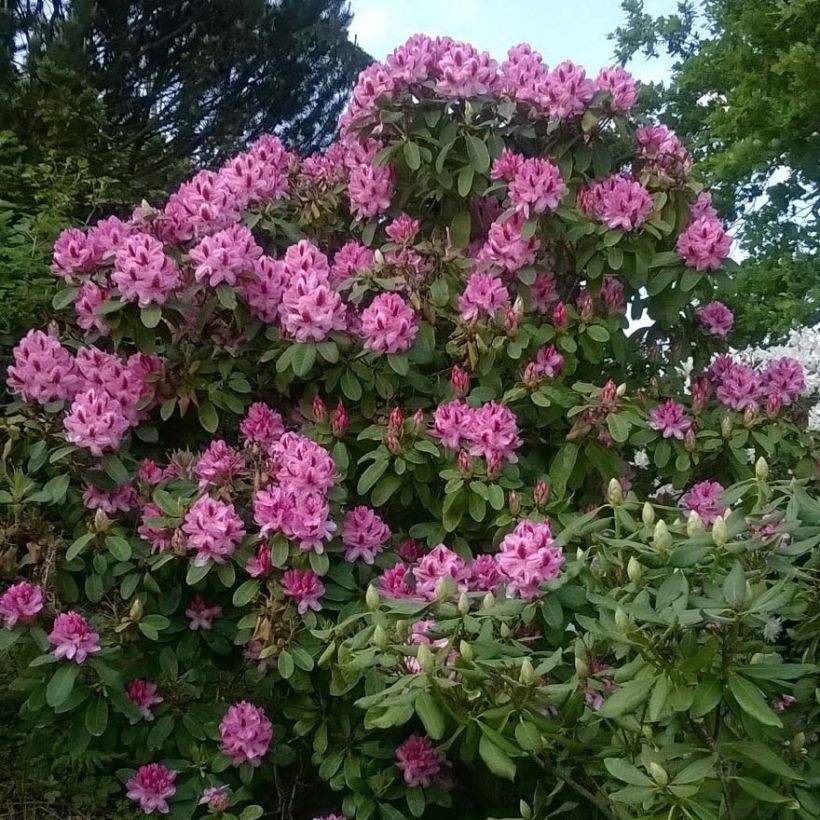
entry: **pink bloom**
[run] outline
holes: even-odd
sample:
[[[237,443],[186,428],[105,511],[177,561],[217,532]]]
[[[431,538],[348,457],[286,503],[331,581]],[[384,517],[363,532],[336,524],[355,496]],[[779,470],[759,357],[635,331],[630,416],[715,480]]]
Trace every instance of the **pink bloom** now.
[[[701,324],[708,333],[719,338],[725,338],[732,328],[734,321],[734,315],[725,305],[718,301],[714,301],[706,305],[697,311],[697,316]]]
[[[607,314],[611,315],[625,312],[624,293],[623,285],[616,278],[609,276],[605,276],[599,292],[599,296],[604,305]]]
[[[154,525],[148,523],[150,519],[163,518],[165,513],[153,502],[149,502],[145,504],[142,513],[141,522],[137,530],[139,537],[149,543],[152,548],[152,552],[160,552],[170,548],[173,534],[173,530],[165,527]]]
[[[456,451],[460,449],[462,441],[467,435],[467,430],[470,423],[472,411],[467,404],[462,401],[454,401],[438,406],[433,414],[433,429],[430,434],[439,439],[444,446],[451,450]]]
[[[676,250],[686,265],[700,271],[711,271],[717,269],[730,252],[732,239],[717,219],[708,217],[701,217],[696,219],[679,235],[676,245]]]
[[[380,293],[361,314],[361,332],[364,338],[364,347],[369,350],[381,353],[395,353],[407,350],[412,344],[418,331],[418,318],[410,305],[396,293]]]
[[[468,425],[466,438],[469,444],[468,448],[470,455],[483,457],[489,461],[494,458],[504,461],[517,462],[515,450],[521,446],[522,442],[518,435],[517,419],[514,413],[507,407],[490,401],[473,411]]]
[[[325,592],[325,586],[315,572],[309,569],[302,570],[288,569],[283,574],[280,582],[285,595],[297,602],[297,611],[303,616],[308,610],[321,611],[320,599]]]
[[[662,433],[662,438],[674,438],[682,441],[692,426],[692,422],[687,418],[683,406],[671,398],[652,409],[649,418],[650,427]]]
[[[123,245],[128,237],[134,230],[132,225],[121,220],[114,215],[98,222],[89,229],[87,236],[88,244],[91,248],[94,260],[96,264],[110,263],[116,253]]]
[[[690,221],[705,217],[711,220],[718,220],[718,214],[712,203],[712,197],[710,192],[706,191],[702,191],[697,197],[690,211]]]
[[[167,800],[175,795],[176,789],[174,783],[177,773],[160,764],[151,763],[139,767],[135,775],[127,781],[126,785],[128,798],[138,804],[140,809],[146,814],[156,813],[167,814],[170,810]]]
[[[274,453],[276,460],[276,476],[279,482],[295,489],[324,493],[334,485],[336,476],[335,462],[323,447],[310,439],[292,432],[285,432],[274,446]]]
[[[222,607],[218,605],[208,606],[198,594],[190,602],[185,611],[185,615],[189,618],[190,622],[189,627],[192,631],[203,630],[208,631],[212,629],[214,618],[219,618],[222,614]]]
[[[533,264],[537,252],[540,246],[538,238],[534,235],[527,239],[522,238],[522,230],[525,219],[523,213],[516,213],[514,216],[502,222],[497,220],[490,227],[487,240],[480,250],[477,257],[478,261],[489,262],[505,273],[513,273],[523,267]]]
[[[84,390],[95,389],[115,402],[130,425],[137,425],[143,413],[138,406],[142,399],[151,392],[143,375],[145,368],[133,355],[128,361],[124,361],[115,355],[104,352],[92,346],[78,349],[75,362],[78,371],[85,381]]]
[[[595,93],[595,83],[586,77],[585,70],[569,61],[565,61],[549,71],[545,80],[543,95],[544,102],[551,116],[556,119],[565,119],[582,113],[586,106],[591,100]]]
[[[706,480],[693,485],[681,499],[681,503],[685,510],[697,512],[700,517],[706,525],[712,524],[718,516],[723,516],[728,508],[719,501],[725,489],[720,483]]]
[[[332,331],[345,329],[345,309],[340,297],[331,287],[326,274],[300,272],[293,276],[283,294],[279,310],[282,329],[289,336],[300,342],[324,340]]]
[[[486,554],[480,554],[468,565],[470,574],[468,584],[471,591],[485,592],[490,591],[495,592],[500,585],[505,580],[499,568],[494,555]]]
[[[500,65],[499,80],[499,87],[501,92],[519,101],[540,105],[543,101],[543,94],[544,86],[547,76],[547,68],[542,61],[542,55],[524,43],[510,48],[507,54],[507,59]]]
[[[245,462],[241,454],[231,447],[223,440],[219,439],[212,442],[199,458],[194,468],[194,474],[199,480],[200,490],[209,487],[219,487],[227,485],[246,472]]]
[[[136,481],[146,484],[149,486],[155,486],[162,482],[164,478],[164,472],[160,466],[156,464],[153,460],[146,458],[141,462],[136,475]]]
[[[602,69],[595,82],[597,90],[607,91],[610,95],[610,108],[617,113],[624,114],[631,110],[637,100],[638,95],[634,79],[631,74],[626,71],[620,66]]]
[[[713,361],[706,372],[707,379],[715,386],[719,385],[727,374],[736,364],[732,357],[727,354],[719,354]]]
[[[442,756],[428,739],[417,735],[412,735],[396,748],[395,754],[396,764],[408,786],[414,787],[418,786],[427,787],[441,771]]]
[[[239,701],[228,709],[219,726],[222,751],[229,756],[235,766],[248,764],[254,767],[259,766],[269,747],[273,736],[273,727],[264,710],[246,701]]]
[[[385,211],[390,207],[395,185],[394,180],[394,172],[391,166],[376,166],[368,164],[361,164],[351,170],[348,185],[348,193],[351,212],[356,219],[361,220],[369,219]]]
[[[223,284],[234,286],[241,275],[253,271],[256,261],[262,256],[262,250],[257,244],[250,230],[243,225],[234,225],[229,228],[204,238],[188,254],[194,265],[195,278],[199,282],[206,281],[212,288]]]
[[[540,314],[547,314],[559,300],[559,296],[555,276],[551,273],[539,273],[530,289],[530,294],[533,301],[533,309]]]
[[[19,624],[28,624],[34,621],[42,610],[44,605],[42,590],[38,587],[26,581],[19,581],[6,589],[0,597],[0,619],[8,630]]]
[[[330,281],[336,285],[356,275],[359,271],[372,269],[375,264],[375,255],[372,250],[356,240],[345,243],[335,254],[330,272]]]
[[[351,118],[372,113],[376,110],[378,102],[388,100],[394,95],[394,79],[383,64],[374,63],[360,72],[352,93],[352,99],[349,110]]]
[[[367,564],[372,564],[375,558],[383,549],[391,534],[389,527],[384,522],[371,508],[364,506],[358,506],[346,514],[342,529],[342,540],[345,546],[345,560],[351,562],[362,560]]]
[[[133,485],[129,483],[121,486],[111,492],[104,491],[92,484],[86,484],[86,488],[83,494],[83,503],[86,508],[92,510],[100,509],[107,513],[128,512],[137,506],[139,499],[136,491]]]
[[[533,362],[535,373],[542,378],[554,378],[562,372],[564,364],[564,357],[557,350],[554,345],[550,345],[539,349]]]
[[[64,230],[58,237],[55,243],[53,253],[52,271],[63,278],[69,283],[74,275],[80,273],[86,273],[93,270],[95,266],[94,253],[86,235],[82,230],[72,228]]]
[[[403,212],[401,215],[390,222],[385,229],[385,233],[393,242],[404,245],[408,245],[412,243],[418,234],[420,227],[419,221],[410,217],[410,216]]]
[[[499,569],[507,580],[507,587],[509,594],[530,601],[540,595],[540,586],[545,582],[557,578],[564,560],[562,549],[554,544],[549,522],[538,523],[528,520],[523,520],[502,540],[496,559]]]
[[[413,35],[403,45],[395,49],[386,59],[387,68],[392,78],[410,84],[422,82],[432,76],[438,56],[438,52],[435,41],[426,35]]]
[[[506,147],[502,150],[501,156],[493,161],[491,169],[491,178],[495,180],[503,180],[511,182],[521,170],[526,158],[523,154],[517,153]]]
[[[289,277],[293,278],[301,274],[315,277],[325,282],[329,277],[330,270],[327,257],[314,244],[307,240],[301,240],[288,247],[284,256],[284,264]]]
[[[200,497],[188,510],[183,521],[182,530],[188,537],[188,547],[196,551],[194,566],[204,566],[209,560],[221,564],[233,553],[245,534],[243,522],[236,512],[233,504],[228,504],[205,495]]]
[[[522,162],[508,188],[510,200],[518,211],[528,218],[533,214],[550,213],[557,209],[567,188],[561,177],[558,167],[548,160],[537,158],[528,158]]]
[[[100,457],[105,450],[117,449],[130,425],[119,403],[100,390],[92,388],[78,395],[74,400],[69,411],[63,420],[67,441],[86,448],[95,456]]]
[[[237,198],[231,189],[228,178],[203,169],[189,181],[180,186],[179,190],[171,195],[164,210],[161,224],[162,232],[170,241],[181,242],[199,239],[211,233],[228,227],[238,219],[239,213]]]
[[[465,396],[470,392],[471,386],[471,379],[469,373],[456,364],[451,370],[450,383],[454,393],[459,399]]]
[[[427,600],[434,600],[436,596],[436,588],[440,579],[446,577],[451,577],[458,591],[466,591],[468,587],[469,570],[463,559],[457,554],[442,544],[437,546],[423,557],[412,571],[415,582],[416,593]]]
[[[283,296],[290,279],[284,262],[265,256],[261,256],[254,260],[251,266],[239,282],[241,296],[254,316],[267,324],[272,324],[277,320]]]
[[[653,209],[654,203],[648,191],[640,183],[625,176],[616,176],[611,186],[601,189],[600,198],[597,209],[597,216],[611,229],[621,229],[628,232],[640,227],[646,220]]]
[[[218,814],[226,811],[230,805],[230,796],[227,790],[223,787],[210,786],[204,789],[201,797],[199,801],[199,805],[206,805],[209,811],[214,814]]]
[[[238,207],[243,208],[250,204],[271,202],[283,198],[288,192],[288,163],[284,157],[285,153],[280,143],[278,162],[272,153],[252,149],[229,160],[219,172],[219,176],[231,193]],[[276,137],[267,136],[271,140],[279,141]]]
[[[757,401],[761,394],[761,385],[759,376],[752,368],[738,364],[733,364],[724,374],[716,392],[720,402],[734,410],[739,411],[757,407]]]
[[[11,391],[19,394],[27,401],[35,401],[41,403],[71,399],[82,386],[81,378],[77,372],[74,360],[57,339],[38,330],[30,330],[12,351],[14,362],[8,369],[7,383]]]
[[[390,568],[384,571],[379,579],[379,588],[384,595],[391,598],[401,599],[414,597],[416,589],[407,582],[412,579],[410,568],[405,564],[400,562]]]
[[[140,679],[133,679],[127,683],[126,689],[129,699],[141,710],[142,716],[147,722],[153,720],[153,707],[159,703],[163,702],[163,698],[159,696],[156,683],[148,680]]]
[[[284,432],[284,424],[281,415],[273,410],[266,404],[262,402],[257,402],[250,405],[244,418],[240,424],[240,431],[246,444],[258,444],[264,449],[270,448],[275,442],[279,440]]]
[[[462,320],[466,322],[475,322],[482,313],[494,320],[498,310],[508,307],[510,302],[509,292],[500,279],[488,273],[473,273],[470,277],[464,291],[459,298],[459,309]]]
[[[796,360],[789,357],[783,357],[771,361],[762,375],[762,391],[771,400],[774,396],[781,405],[791,405],[805,388],[805,380],[802,365]]]
[[[257,549],[257,553],[249,559],[246,565],[246,572],[253,578],[263,578],[269,576],[273,570],[270,548],[266,543],[261,543]]]
[[[99,634],[93,630],[88,621],[76,612],[71,611],[57,615],[48,638],[54,648],[53,653],[55,657],[71,660],[81,665],[91,654],[101,651]]]
[[[497,64],[487,52],[478,52],[469,44],[451,41],[444,47],[437,66],[439,78],[436,84],[436,92],[444,98],[467,98],[489,94],[496,78]]]
[[[108,335],[110,331],[108,323],[100,316],[95,313],[96,309],[108,301],[108,292],[93,282],[87,281],[80,286],[75,299],[75,311],[77,318],[77,326],[89,332],[95,332],[102,336]]]
[[[644,165],[648,170],[660,176],[663,180],[682,181],[688,177],[692,167],[692,158],[675,133],[665,126],[642,126],[636,130],[635,137],[638,147],[638,154]]]
[[[329,505],[326,498],[318,492],[297,491],[289,487],[286,491],[288,502],[282,530],[289,539],[297,541],[302,551],[313,551],[320,555],[324,550],[324,542],[332,538],[337,528],[336,523],[331,520]]]
[[[180,281],[179,272],[173,260],[165,254],[162,243],[149,234],[136,232],[127,238],[124,245],[117,252],[111,280],[117,287],[124,300],[138,303],[141,308],[153,304],[162,305],[179,285]]]

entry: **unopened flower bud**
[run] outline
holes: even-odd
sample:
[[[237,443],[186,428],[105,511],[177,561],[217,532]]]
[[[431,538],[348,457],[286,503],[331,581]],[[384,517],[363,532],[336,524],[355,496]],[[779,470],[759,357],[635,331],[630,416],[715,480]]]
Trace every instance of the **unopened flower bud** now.
[[[800,753],[805,749],[806,739],[805,733],[801,731],[795,734],[790,744],[791,748],[794,753]]]
[[[568,327],[569,321],[568,311],[565,305],[559,302],[554,308],[552,317],[553,321],[553,324],[558,331],[563,331]]]
[[[657,763],[652,760],[647,767],[650,775],[657,784],[662,787],[666,786],[670,780],[665,769]]]
[[[647,501],[644,504],[642,508],[642,519],[643,523],[647,526],[652,526],[655,521],[655,514],[653,506]]]
[[[142,598],[137,597],[132,604],[129,611],[129,620],[136,622],[141,619],[144,609]]]
[[[726,543],[728,535],[726,522],[723,516],[718,516],[713,523],[712,528],[712,539],[716,546],[721,547]]]
[[[620,483],[617,478],[612,478],[608,485],[608,500],[610,505],[614,507],[623,503],[623,491]]]
[[[691,510],[687,518],[687,526],[686,528],[688,537],[696,537],[702,535],[705,531],[705,526],[702,519],[696,510]]]
[[[94,520],[94,528],[97,533],[103,533],[107,531],[111,524],[111,520],[101,508],[98,508],[95,513]]]
[[[775,418],[778,414],[782,404],[781,398],[777,394],[771,393],[768,398],[766,411],[769,418],[771,419]]]
[[[745,427],[749,427],[753,426],[756,421],[758,417],[758,410],[756,405],[751,405],[746,407],[744,411],[744,417],[743,422]]]
[[[316,395],[313,400],[312,407],[313,418],[316,423],[323,423],[327,421],[328,417],[328,411],[325,403],[319,395]]]
[[[537,679],[533,666],[529,658],[524,658],[519,671],[519,682],[525,685],[529,686],[535,683]]]
[[[432,672],[435,666],[435,658],[427,644],[421,644],[418,649],[417,656],[417,660],[422,671],[426,674]]]
[[[549,487],[545,479],[540,479],[535,486],[533,493],[533,499],[536,506],[540,507],[546,504],[549,498]]]
[[[371,609],[377,609],[380,604],[380,596],[376,587],[371,584],[368,587],[365,599],[367,606]]]
[[[584,324],[589,324],[594,317],[594,304],[591,295],[585,291],[579,297],[577,301],[579,320]]]
[[[463,474],[468,475],[471,473],[471,461],[467,451],[463,449],[459,451],[458,458],[458,468]]]
[[[662,553],[667,551],[671,545],[671,536],[665,522],[661,519],[656,523],[653,535],[653,544],[656,549]]]
[[[440,577],[435,586],[436,599],[441,602],[452,598],[457,590],[454,582],[451,576],[448,575]]]
[[[584,678],[589,674],[589,670],[588,665],[584,659],[576,655],[574,661],[575,671],[579,678]]]
[[[59,339],[60,334],[59,325],[56,320],[52,319],[48,324],[47,329],[48,335],[54,338]]]
[[[459,597],[457,607],[460,614],[465,615],[469,613],[470,609],[470,601],[466,593],[462,592]]]
[[[420,434],[424,427],[424,411],[420,408],[416,410],[413,416],[413,432],[416,434]]]
[[[535,362],[529,362],[525,368],[523,376],[523,382],[526,387],[533,389],[539,385],[541,381],[541,377],[537,366]]]
[[[630,624],[629,618],[625,610],[621,607],[617,607],[615,613],[614,618],[616,626],[621,630],[626,630]]]
[[[513,490],[509,490],[507,498],[509,511],[512,516],[516,516],[520,512],[521,504],[521,499],[519,494]]]
[[[398,432],[403,428],[404,418],[402,410],[399,406],[395,406],[391,411],[388,418],[388,426],[390,430]]]
[[[482,600],[482,609],[489,609],[493,607],[495,603],[495,597],[492,592],[488,591]]]
[[[729,415],[725,415],[721,421],[721,433],[723,438],[727,438],[731,435],[733,427],[732,419]]]
[[[766,481],[769,473],[769,465],[765,458],[761,456],[755,463],[755,474],[758,481]]]
[[[496,452],[492,452],[487,461],[487,472],[488,478],[494,478],[501,474],[501,460],[500,455]]]
[[[616,397],[622,398],[626,393],[627,387],[626,383],[622,383],[617,386],[616,393]]]
[[[398,455],[402,453],[402,448],[400,440],[395,431],[391,429],[387,434],[385,440],[386,445],[391,454]]]
[[[684,447],[687,452],[691,453],[695,451],[697,447],[697,440],[696,435],[694,429],[690,427],[687,431],[684,436]]]
[[[632,556],[628,561],[627,570],[627,575],[630,581],[636,584],[641,580],[643,568],[640,562],[636,557]]]
[[[452,369],[450,378],[450,382],[454,392],[458,398],[462,398],[468,394],[470,389],[470,377],[469,373],[456,364]]]
[[[377,624],[373,633],[373,643],[376,647],[381,648],[387,647],[388,639],[387,634],[381,625]]]
[[[508,638],[512,635],[512,631],[506,623],[502,623],[499,628],[499,632],[502,638]]]
[[[462,639],[459,644],[459,654],[465,661],[469,661],[473,660],[474,656],[474,651],[472,645],[468,642]]]
[[[340,438],[344,436],[349,426],[349,418],[346,410],[343,404],[340,402],[334,411],[332,419],[332,430],[333,434],[336,438]]]
[[[507,308],[505,312],[505,326],[508,331],[513,331],[517,330],[519,324],[520,316],[515,310],[514,308]]]

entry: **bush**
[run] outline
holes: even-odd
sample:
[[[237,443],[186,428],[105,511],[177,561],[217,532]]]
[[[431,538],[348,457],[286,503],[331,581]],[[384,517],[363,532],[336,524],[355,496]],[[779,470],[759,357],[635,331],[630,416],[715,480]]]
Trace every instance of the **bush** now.
[[[69,319],[28,335],[16,349],[7,382],[19,399],[6,409],[3,568],[16,578],[0,601],[22,720],[42,739],[67,728],[70,755],[100,753],[118,780],[122,804],[179,817],[307,816],[335,811],[351,818],[458,817],[817,817],[818,801],[815,547],[820,541],[820,503],[812,497],[817,443],[805,429],[802,368],[788,357],[755,370],[718,355],[733,317],[709,296],[730,278],[729,240],[691,172],[689,154],[664,126],[636,126],[627,116],[636,94],[629,74],[608,68],[593,81],[569,62],[550,71],[523,45],[501,65],[463,44],[417,37],[361,76],[335,146],[301,161],[266,136],[217,172],[202,171],[157,210],[144,203],[127,223],[109,219],[86,232],[66,231],[55,245],[54,270],[67,284],[56,300]],[[652,323],[629,333],[626,306]],[[691,357],[698,374],[686,385],[677,364]]]

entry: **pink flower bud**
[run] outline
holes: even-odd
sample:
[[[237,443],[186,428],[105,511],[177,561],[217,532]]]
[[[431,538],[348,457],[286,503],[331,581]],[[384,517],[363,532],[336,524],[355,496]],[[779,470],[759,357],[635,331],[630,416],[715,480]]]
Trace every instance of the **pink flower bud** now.
[[[533,498],[536,506],[540,507],[547,503],[549,496],[549,487],[545,479],[540,479],[535,486],[533,493]]]
[[[402,449],[400,441],[394,430],[391,429],[386,436],[385,442],[388,449],[392,454],[397,455],[401,453]]]
[[[470,389],[470,374],[456,364],[452,369],[450,379],[451,385],[457,397],[460,398],[466,396]]]
[[[314,421],[318,423],[323,423],[327,421],[328,417],[328,413],[326,405],[320,396],[316,395],[313,400],[312,410]]]
[[[692,410],[696,413],[704,409],[709,392],[709,382],[707,378],[703,377],[699,377],[692,380],[691,390],[692,394]]]
[[[333,413],[332,420],[332,432],[335,437],[340,438],[344,436],[349,426],[349,417],[343,404],[340,401]]]
[[[684,446],[688,453],[694,452],[697,447],[696,435],[694,430],[691,426],[686,433],[684,437]]]
[[[579,318],[582,323],[587,324],[591,321],[594,316],[594,305],[592,297],[588,292],[584,291],[579,297],[577,302],[579,313]]]
[[[744,413],[744,426],[751,426],[756,421],[758,414],[757,404],[750,404],[745,408]]]
[[[413,432],[416,434],[420,433],[424,427],[424,411],[420,408],[415,411],[413,418]]]
[[[553,323],[557,331],[564,330],[568,327],[569,319],[567,308],[563,303],[559,302],[553,310]]]
[[[399,406],[395,406],[390,412],[388,420],[388,426],[390,430],[398,432],[402,429],[404,421],[403,412]]]
[[[520,317],[518,312],[513,308],[508,308],[505,312],[505,326],[510,331],[514,331],[518,328]]]
[[[530,362],[526,367],[524,372],[523,379],[524,384],[529,388],[536,388],[541,381],[539,369],[535,362]]]
[[[492,452],[487,461],[487,468],[488,478],[497,477],[501,472],[502,464],[500,456],[497,452]]]
[[[469,474],[471,471],[471,461],[469,456],[467,452],[463,449],[459,451],[458,460],[458,466],[460,471],[465,474]]]
[[[519,494],[516,491],[512,490],[508,494],[508,507],[510,514],[514,516],[519,513],[521,506],[521,499]]]
[[[769,418],[774,418],[778,415],[782,402],[780,397],[777,393],[773,393],[768,396],[767,405],[767,414]]]

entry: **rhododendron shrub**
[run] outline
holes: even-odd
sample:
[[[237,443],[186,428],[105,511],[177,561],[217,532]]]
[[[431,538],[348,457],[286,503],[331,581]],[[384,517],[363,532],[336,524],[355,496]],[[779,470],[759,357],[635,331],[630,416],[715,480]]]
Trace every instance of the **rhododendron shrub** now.
[[[55,246],[54,271],[62,281],[50,327],[32,330],[14,350],[6,381],[13,398],[4,415],[0,643],[32,731],[64,738],[72,755],[97,747],[118,760],[112,790],[129,810],[180,817],[259,817],[263,808],[298,817],[545,817],[573,811],[591,817],[817,816],[816,699],[816,546],[820,541],[820,505],[814,498],[816,441],[806,428],[805,375],[790,357],[751,363],[730,355],[732,314],[712,296],[731,279],[730,238],[692,172],[689,152],[667,127],[631,121],[636,86],[621,67],[590,74],[570,61],[550,67],[529,46],[515,46],[501,62],[461,42],[417,36],[360,75],[335,143],[324,155],[300,158],[266,135],[221,168],[201,171],[163,203],[142,203],[127,220],[64,233]],[[632,331],[626,313],[651,320]]]

